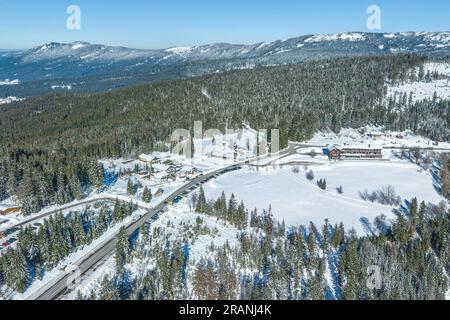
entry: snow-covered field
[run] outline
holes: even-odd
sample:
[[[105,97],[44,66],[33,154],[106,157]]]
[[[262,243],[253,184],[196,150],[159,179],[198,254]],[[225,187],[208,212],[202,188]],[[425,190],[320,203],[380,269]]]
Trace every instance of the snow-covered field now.
[[[7,104],[18,101],[21,101],[22,99],[12,96],[4,98],[0,98],[0,105],[5,104]]]
[[[414,135],[411,131],[401,132],[393,132],[384,130],[384,128],[367,126],[368,127],[357,129],[350,129],[344,128],[337,134],[333,132],[317,132],[312,139],[308,141],[308,144],[322,146],[337,144],[343,146],[357,146],[387,148],[392,148],[409,147],[409,148],[418,147],[425,148],[436,147],[433,140]],[[446,148],[450,149],[450,143],[444,142],[439,142],[437,146],[441,148]],[[383,135],[377,138],[370,137],[370,133],[383,133]],[[321,151],[320,148],[314,148],[318,151]]]
[[[3,80],[0,80],[0,86],[5,85],[16,85],[20,84],[20,81],[17,79],[13,80],[7,79]]]
[[[436,93],[437,98],[444,100],[450,99],[450,81],[446,80],[435,80],[430,82],[421,81],[401,84],[396,86],[392,86],[388,88],[387,96],[395,96],[399,97],[400,95],[405,93],[409,95],[412,92],[412,98],[413,102],[432,99],[435,93]]]
[[[70,84],[66,85],[62,84],[60,85],[53,85],[50,87],[54,90],[59,89],[72,90],[72,85]]]
[[[335,33],[337,34],[320,35],[316,35],[311,37],[306,40],[305,39],[305,43],[310,43],[326,41],[338,41],[336,40],[355,42],[360,41],[364,41],[366,38],[364,34],[360,33]]]
[[[389,218],[393,218],[393,207],[365,201],[360,198],[359,192],[366,190],[375,191],[389,185],[394,186],[397,194],[403,199],[417,197],[419,201],[438,203],[443,200],[434,189],[431,176],[427,173],[418,171],[418,167],[405,161],[393,162],[344,162],[308,167],[315,172],[315,180],[307,181],[304,168],[300,168],[300,173],[296,174],[292,171],[292,167],[277,168],[271,176],[252,168],[247,168],[240,171],[232,172],[209,182],[204,186],[208,198],[217,198],[224,190],[228,197],[233,193],[250,208],[266,209],[272,206],[273,214],[277,219],[285,221],[287,225],[305,225],[311,222],[321,226],[326,219],[333,223],[343,222],[347,229],[353,227],[361,234],[365,230],[360,218],[366,218],[371,221],[380,214],[384,214]],[[319,189],[316,184],[316,179],[325,178],[328,186],[326,191]],[[343,186],[344,194],[338,194],[336,187]]]

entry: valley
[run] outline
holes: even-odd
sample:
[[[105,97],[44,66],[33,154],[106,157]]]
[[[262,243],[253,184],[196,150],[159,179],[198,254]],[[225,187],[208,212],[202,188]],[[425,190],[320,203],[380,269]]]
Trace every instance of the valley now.
[[[159,51],[95,45],[85,42],[51,43],[25,51],[9,51],[0,54],[0,159],[0,299],[21,300],[77,299],[81,300],[266,299],[294,300],[389,299],[443,299],[449,296],[450,261],[447,252],[450,239],[449,207],[450,191],[450,100],[449,33],[343,33],[303,36],[287,40],[249,45],[217,44],[193,47],[175,47]],[[382,291],[370,290],[366,284],[366,270],[377,265],[385,276]]]

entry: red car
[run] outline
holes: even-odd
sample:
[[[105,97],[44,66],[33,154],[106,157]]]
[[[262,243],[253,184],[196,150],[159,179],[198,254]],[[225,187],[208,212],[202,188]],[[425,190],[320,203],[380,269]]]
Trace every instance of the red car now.
[[[11,244],[9,242],[5,242],[1,245],[5,248],[7,247]]]

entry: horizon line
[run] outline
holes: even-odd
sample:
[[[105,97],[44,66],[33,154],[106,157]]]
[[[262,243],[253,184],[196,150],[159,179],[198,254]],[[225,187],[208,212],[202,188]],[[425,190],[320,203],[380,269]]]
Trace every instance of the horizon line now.
[[[99,43],[94,41],[78,40],[69,42],[61,41],[49,41],[42,44],[29,47],[17,48],[12,48],[0,47],[0,51],[4,52],[9,51],[23,51],[32,49],[49,44],[55,43],[56,44],[63,44],[84,43],[92,45],[100,45],[110,47],[120,47],[129,49],[153,51],[165,50],[175,48],[192,48],[204,46],[209,45],[224,44],[235,45],[248,46],[261,44],[266,43],[271,43],[279,41],[283,42],[294,39],[302,37],[310,37],[320,35],[329,35],[350,33],[369,34],[402,34],[413,33],[417,34],[422,33],[450,33],[450,30],[446,31],[413,31],[396,31],[392,32],[386,31],[345,31],[341,32],[319,33],[304,34],[289,38],[255,42],[251,43],[237,43],[222,41],[213,42],[193,45],[179,46],[171,46],[163,48],[140,48],[136,47],[117,44],[113,44]]]

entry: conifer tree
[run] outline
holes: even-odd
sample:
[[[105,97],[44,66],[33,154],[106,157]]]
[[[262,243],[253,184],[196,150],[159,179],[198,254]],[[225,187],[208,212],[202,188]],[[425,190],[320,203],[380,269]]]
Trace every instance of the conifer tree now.
[[[128,179],[127,186],[127,194],[130,196],[134,196],[136,192],[135,190],[135,186],[131,179]]]
[[[127,234],[126,229],[125,227],[121,227],[121,228],[118,235],[116,246],[115,258],[116,266],[116,270],[118,273],[122,273],[124,265],[129,261],[130,255],[130,249],[131,249]]]
[[[206,213],[207,211],[206,197],[204,191],[203,186],[200,186],[199,194],[197,202],[196,210],[194,210],[198,213]]]
[[[149,188],[147,187],[145,187],[143,192],[142,199],[143,202],[150,203],[152,199],[152,194]]]

